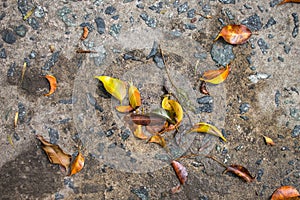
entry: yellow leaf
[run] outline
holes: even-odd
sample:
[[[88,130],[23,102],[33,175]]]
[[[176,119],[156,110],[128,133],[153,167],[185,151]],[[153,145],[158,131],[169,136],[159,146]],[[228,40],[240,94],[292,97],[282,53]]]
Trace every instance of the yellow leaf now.
[[[172,110],[175,114],[175,119],[177,124],[178,124],[182,121],[183,117],[183,110],[181,105],[176,101],[171,99],[171,100],[168,101],[172,108]]]
[[[214,126],[213,125],[202,122],[199,122],[201,123],[196,124],[189,133],[193,132],[206,133],[219,137],[224,141],[226,142],[226,138],[222,135],[221,131],[219,130]]]
[[[71,155],[65,153],[58,145],[52,144],[45,140],[41,135],[36,135],[37,139],[42,143],[42,148],[45,152],[47,155],[50,162],[54,164],[58,164],[65,168],[66,172],[67,171],[70,165],[71,161]]]
[[[122,102],[126,95],[126,83],[118,79],[107,76],[95,76],[95,78],[99,79],[103,84],[107,92],[108,92],[122,103]]]
[[[224,26],[216,38],[215,41],[219,39],[219,37],[223,37],[225,41],[231,44],[242,44],[246,42],[250,37],[252,34],[252,33],[247,26],[243,25],[238,25],[234,24],[232,25],[228,25]]]
[[[169,103],[169,96],[165,96],[163,100],[162,101],[162,108],[168,111],[171,111],[172,109],[171,105]]]
[[[81,153],[80,151],[74,160],[71,166],[71,170],[69,176],[73,175],[77,173],[82,170],[82,169],[84,166],[84,161],[85,161],[84,157]]]
[[[227,76],[228,77],[230,71],[230,67],[228,64],[225,68],[221,68],[217,70],[211,70],[205,71],[202,78],[199,79],[202,81],[208,82],[214,84],[219,84],[226,80]]]
[[[266,136],[263,136],[266,143],[268,145],[274,146],[275,145],[274,141],[270,138]]]
[[[135,125],[136,128],[134,132],[134,136],[140,139],[145,140],[148,138],[143,132],[142,127],[142,125]]]
[[[49,93],[43,95],[45,96],[49,96],[54,93],[57,87],[57,81],[55,77],[51,75],[46,75],[45,77],[48,81],[50,85],[50,88]]]
[[[131,83],[130,82],[129,93],[129,102],[132,108],[135,109],[141,106],[141,97],[140,93],[136,87]]]
[[[133,111],[134,110],[130,105],[126,105],[122,106],[123,105],[119,106],[116,106],[116,110],[119,112],[123,113],[127,113]]]
[[[163,148],[166,147],[166,143],[164,138],[162,136],[158,135],[153,135],[155,136],[151,136],[151,138],[147,141],[151,143],[156,143],[163,147]]]

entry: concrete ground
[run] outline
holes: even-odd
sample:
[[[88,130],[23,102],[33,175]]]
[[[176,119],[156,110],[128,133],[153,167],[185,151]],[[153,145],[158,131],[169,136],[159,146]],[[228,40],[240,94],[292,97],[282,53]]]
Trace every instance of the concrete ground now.
[[[2,87],[0,91],[1,118],[0,145],[1,158],[0,163],[0,199],[185,199],[269,199],[274,190],[282,185],[292,185],[300,191],[300,126],[299,37],[298,33],[300,4],[286,4],[278,6],[279,1],[274,0],[262,1],[209,0],[189,1],[107,1],[101,0],[83,1],[69,0],[53,1],[29,0],[9,1],[3,0],[0,5],[1,38],[0,43],[1,76],[0,81]],[[164,87],[180,99],[184,109],[184,119],[176,136],[172,133],[165,133],[169,152],[156,145],[134,138],[125,115],[116,112],[117,101],[109,96],[93,76],[97,75],[113,76],[128,82],[133,81],[141,92],[143,103],[141,113],[159,107]],[[80,140],[84,146],[85,166],[81,172],[69,177],[57,165],[51,164],[36,137],[38,133],[47,140],[58,145],[74,157],[78,151],[77,146]],[[216,86],[207,84],[212,101],[205,101],[199,90],[199,78],[205,70],[214,69],[229,62],[232,70],[225,82]],[[229,46],[223,39],[213,42],[223,25],[245,23],[254,33],[246,44]],[[247,168],[256,179],[250,184],[229,173],[223,175],[224,168],[204,155],[213,155],[226,164],[239,164]],[[183,155],[198,154],[198,156],[180,159],[181,163],[186,167],[189,175],[186,183],[178,193],[173,194],[169,191],[179,182],[169,162]],[[210,122],[222,130],[227,142],[207,134],[186,134],[191,123]],[[167,60],[167,69],[163,65],[161,57],[147,59],[155,40],[159,44]],[[58,89],[49,98],[43,95],[50,89],[45,74],[55,75],[58,82]],[[262,135],[273,138],[275,146],[266,145]],[[81,40],[83,26],[89,27],[89,34],[85,40]],[[78,49],[92,50],[92,53],[77,53]],[[17,126],[13,122],[17,111],[19,115]],[[173,83],[174,87],[167,74],[167,70]]]

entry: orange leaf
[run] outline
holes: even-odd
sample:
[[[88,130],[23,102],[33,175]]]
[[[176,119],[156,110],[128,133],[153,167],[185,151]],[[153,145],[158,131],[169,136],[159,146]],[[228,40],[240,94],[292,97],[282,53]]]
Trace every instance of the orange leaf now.
[[[227,76],[228,77],[230,71],[230,67],[228,64],[224,69],[224,67],[217,70],[209,70],[204,72],[202,78],[199,79],[202,81],[208,82],[214,84],[219,84],[226,80]]]
[[[188,173],[185,167],[180,163],[174,160],[171,163],[172,166],[180,183],[179,185],[172,188],[172,193],[175,193],[179,191],[181,187],[181,185],[182,185],[186,182],[188,177]]]
[[[251,176],[250,172],[244,167],[239,165],[231,165],[229,166],[228,166],[224,172],[224,173],[231,172],[233,173],[247,182],[252,182],[255,178]]]
[[[123,113],[127,113],[133,111],[134,109],[129,105],[125,105],[127,106],[116,106],[116,110],[119,112]]]
[[[134,134],[134,136],[140,139],[145,140],[148,138],[143,132],[142,127],[142,125],[135,125],[136,128],[133,134]]]
[[[141,97],[140,93],[136,87],[131,83],[130,82],[129,93],[129,102],[132,108],[135,109],[141,106]]]
[[[290,199],[298,197],[299,199],[300,195],[296,188],[295,188],[291,186],[282,186],[278,188],[277,188],[272,195],[271,200],[283,200]]]
[[[287,3],[300,3],[300,0],[285,0],[281,1],[278,5],[281,5]]]
[[[46,75],[45,77],[48,81],[50,85],[50,88],[49,93],[43,95],[45,96],[49,96],[54,93],[57,87],[57,82],[55,77],[51,75]]]
[[[151,136],[151,138],[147,141],[151,143],[156,143],[163,147],[163,148],[166,147],[166,143],[164,138],[162,136],[158,135],[153,135],[155,136]]]
[[[82,169],[84,166],[84,161],[85,161],[84,157],[81,153],[80,151],[74,160],[71,166],[71,170],[69,176],[73,175],[77,173],[82,170]]]
[[[268,145],[274,146],[275,145],[274,141],[270,138],[266,136],[263,136],[266,143]]]
[[[37,139],[42,143],[42,148],[45,152],[47,155],[50,162],[54,164],[58,164],[62,166],[67,171],[70,165],[71,161],[71,155],[65,153],[58,145],[52,144],[45,140],[41,135],[36,135]]]
[[[252,34],[252,33],[248,27],[244,25],[238,25],[232,24],[234,25],[228,25],[224,26],[216,38],[215,41],[219,39],[219,37],[223,37],[225,41],[231,44],[242,44],[246,42],[250,37]]]
[[[83,40],[85,40],[88,36],[89,32],[88,27],[84,26],[86,27],[83,27],[83,31],[82,35],[80,39]]]

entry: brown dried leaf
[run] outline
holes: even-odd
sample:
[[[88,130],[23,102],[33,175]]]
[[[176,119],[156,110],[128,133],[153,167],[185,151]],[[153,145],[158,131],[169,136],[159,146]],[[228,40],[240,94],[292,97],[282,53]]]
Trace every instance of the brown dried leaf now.
[[[182,164],[177,161],[173,160],[171,163],[172,166],[176,174],[178,179],[179,179],[180,184],[179,185],[172,188],[172,192],[173,194],[178,192],[179,191],[180,191],[181,186],[186,182],[188,178],[188,174],[187,170]]]
[[[83,27],[83,31],[82,35],[80,39],[83,40],[85,40],[88,36],[89,32],[88,27],[84,26],[86,27]]]
[[[219,69],[215,70],[209,70],[204,72],[202,77],[199,79],[202,81],[208,82],[214,84],[219,84],[226,80],[229,74],[230,70],[231,69],[229,65],[225,66],[227,67],[223,67]]]
[[[206,82],[205,81],[201,81],[200,88],[199,88],[201,93],[205,95],[210,95],[208,89],[207,91]]]
[[[71,166],[71,170],[69,176],[73,175],[81,171],[84,166],[84,161],[85,161],[84,157],[80,151],[74,160]]]
[[[58,145],[52,144],[45,140],[41,135],[36,135],[37,139],[42,143],[42,148],[45,152],[47,155],[50,162],[54,164],[58,164],[62,166],[67,172],[71,162],[71,155],[65,153]]]
[[[281,5],[287,3],[300,3],[300,0],[285,0],[281,1],[278,5]]]
[[[55,77],[51,75],[46,75],[45,77],[48,81],[50,85],[50,88],[49,93],[43,95],[45,96],[49,96],[54,93],[57,87],[57,81]]]
[[[296,198],[294,199],[299,199],[300,197],[300,195],[296,188],[295,188],[292,186],[282,186],[278,188],[277,188],[274,192],[271,197],[271,200],[284,200],[291,199],[289,200]]]
[[[250,37],[252,34],[252,33],[248,27],[244,25],[240,25],[232,24],[233,25],[228,25],[224,26],[220,32],[215,40],[215,41],[219,39],[219,37],[223,37],[225,41],[231,44],[242,44],[246,42]]]
[[[233,173],[247,182],[252,182],[255,178],[256,177],[252,177],[252,176],[248,170],[244,167],[240,165],[231,165],[226,168],[226,170],[222,173],[226,173],[229,172]]]

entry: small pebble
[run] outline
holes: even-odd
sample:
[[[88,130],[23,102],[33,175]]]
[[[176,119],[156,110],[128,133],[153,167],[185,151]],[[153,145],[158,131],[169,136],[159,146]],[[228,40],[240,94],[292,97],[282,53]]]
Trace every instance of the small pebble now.
[[[187,17],[190,18],[190,19],[195,17],[195,14],[196,10],[194,9],[190,9],[187,13]]]
[[[133,2],[133,0],[124,0],[123,3],[126,3]]]
[[[298,137],[300,134],[300,125],[296,125],[292,131],[291,133],[291,137],[294,138]]]
[[[270,7],[274,7],[283,0],[271,0],[270,3]]]
[[[35,17],[39,18],[43,18],[45,15],[45,13],[43,7],[39,6],[37,6],[34,13]]]
[[[114,130],[112,129],[108,129],[110,130],[106,131],[105,135],[106,133],[106,137],[110,137],[114,134]]]
[[[220,25],[225,26],[226,24],[224,20],[222,18],[218,18],[218,21],[222,24]]]
[[[285,151],[290,149],[289,148],[285,146],[283,146],[282,148],[281,146],[281,151]]]
[[[270,75],[263,73],[259,73],[259,72],[253,75],[251,75],[247,78],[253,83],[257,83],[259,80],[263,79],[267,79],[272,75]]]
[[[15,62],[11,64],[7,72],[7,77],[13,77],[15,75],[16,69],[16,63]]]
[[[214,45],[213,46],[210,53],[212,58],[216,63],[220,65],[225,66],[231,62],[235,57],[234,53],[233,52],[233,46],[229,44],[221,42],[216,42],[212,44]]]
[[[47,71],[51,70],[51,69],[55,64],[58,60],[59,59],[60,51],[56,51],[58,52],[53,53],[51,57],[45,64],[42,68],[42,70],[46,70]]]
[[[55,200],[59,200],[64,199],[64,195],[59,193],[55,193]]]
[[[261,38],[259,38],[257,42],[257,43],[260,48],[262,53],[265,54],[266,54],[268,49],[269,49],[269,45]]]
[[[154,40],[152,48],[149,54],[146,58],[147,60],[155,56],[158,52],[158,43],[155,41]]]
[[[213,102],[213,97],[211,96],[204,96],[200,98],[197,98],[198,105],[199,104],[212,104]]]
[[[15,43],[17,38],[16,37],[15,33],[13,31],[9,30],[4,30],[2,33],[2,37],[3,41],[9,44],[11,44]]]
[[[292,32],[292,37],[294,38],[298,35],[299,29],[299,18],[297,13],[292,13],[292,15],[294,23],[294,28]]]
[[[116,11],[116,8],[112,6],[108,6],[105,10],[105,14],[109,15],[113,15]]]
[[[250,107],[251,107],[249,103],[242,103],[239,108],[240,114],[243,114],[249,111]]]
[[[212,113],[213,111],[213,104],[204,104],[200,106],[196,109],[196,113],[202,113],[203,112],[208,113]]]
[[[141,200],[148,200],[150,199],[149,194],[149,193],[146,187],[142,186],[138,188],[135,188],[131,189],[131,192],[138,196],[140,199]]]
[[[142,2],[138,2],[140,3],[137,3],[136,7],[140,9],[144,9],[145,6],[144,5]]]
[[[30,54],[29,53],[29,58],[32,59],[36,58],[37,52],[33,50],[32,50]]]
[[[274,18],[272,16],[268,21],[266,25],[265,24],[264,29],[266,29],[276,24],[276,22]]]
[[[36,19],[36,18],[33,17],[29,19],[28,22],[31,27],[35,30],[36,30],[40,27],[39,23]]]
[[[259,31],[262,27],[262,23],[259,16],[256,14],[253,15],[242,21],[242,24],[246,25],[250,30],[255,31]]]
[[[259,182],[261,182],[261,179],[264,173],[264,170],[263,169],[259,169],[257,173],[256,181],[257,180]]]
[[[80,27],[87,27],[89,32],[91,32],[95,29],[93,25],[94,24],[92,24],[88,22],[84,22],[80,24]]]
[[[140,16],[144,21],[145,22],[147,26],[154,28],[157,26],[157,20],[154,18],[149,17],[147,13],[142,13]]]
[[[209,198],[205,195],[200,195],[198,199],[201,200],[209,200]]]
[[[294,118],[296,121],[300,121],[300,109],[294,108],[290,108],[290,116]]]
[[[161,55],[160,54],[156,54],[153,59],[156,64],[157,67],[161,69],[165,68],[164,67],[164,61]]]
[[[181,14],[188,11],[189,7],[188,2],[186,2],[182,4],[177,8],[178,14]]]
[[[284,62],[284,58],[280,56],[278,56],[278,60],[282,62]]]
[[[120,33],[122,26],[121,24],[113,24],[110,28],[109,34],[113,36],[114,37],[118,37],[116,36]]]
[[[126,129],[123,131],[122,130],[121,137],[123,141],[124,141],[128,139],[131,133],[130,130]]]
[[[225,9],[225,13],[229,19],[230,20],[234,20],[235,18],[235,17],[229,9],[227,9],[229,8]]]
[[[114,15],[116,16],[112,16],[112,19],[117,20],[119,19],[119,15]]]
[[[289,53],[291,49],[291,46],[286,44],[284,46],[284,51],[286,54],[290,54]]]
[[[249,120],[249,117],[247,116],[241,115],[240,118],[246,121],[247,120]]]
[[[19,102],[18,105],[19,120],[20,123],[24,123],[25,122],[26,110],[26,109],[23,103]]]
[[[185,29],[192,30],[193,30],[197,29],[196,25],[192,24],[185,24]]]
[[[70,17],[72,12],[73,11],[69,8],[65,6],[62,8],[57,10],[57,16],[64,22],[66,26],[71,27],[71,26],[75,26],[75,19],[71,17]]]
[[[7,57],[5,48],[2,48],[0,51],[0,58],[6,59],[6,57]]]
[[[261,165],[263,161],[263,159],[260,159],[256,161],[255,164],[257,165]]]
[[[15,132],[14,132],[13,136],[16,141],[19,141],[20,140],[20,136]]]
[[[48,132],[50,140],[51,145],[52,144],[56,144],[59,138],[59,134],[57,130],[52,128],[48,128]]]
[[[246,4],[242,5],[247,9],[252,9],[252,7],[250,5]]]
[[[103,19],[104,18],[99,17],[95,19],[95,22],[97,27],[97,31],[100,35],[104,33],[105,31],[105,23]]]
[[[235,4],[235,0],[220,0],[218,1],[224,4]]]
[[[239,151],[243,149],[245,147],[243,145],[239,145],[233,149],[237,150],[235,151]]]
[[[289,161],[288,162],[289,165],[294,165],[296,163],[292,160],[291,160]]]
[[[0,16],[0,21],[3,20],[6,15],[7,14],[3,11],[1,11]]]
[[[276,90],[275,97],[275,103],[276,107],[279,107],[280,103],[281,92],[280,94],[279,90]]]

